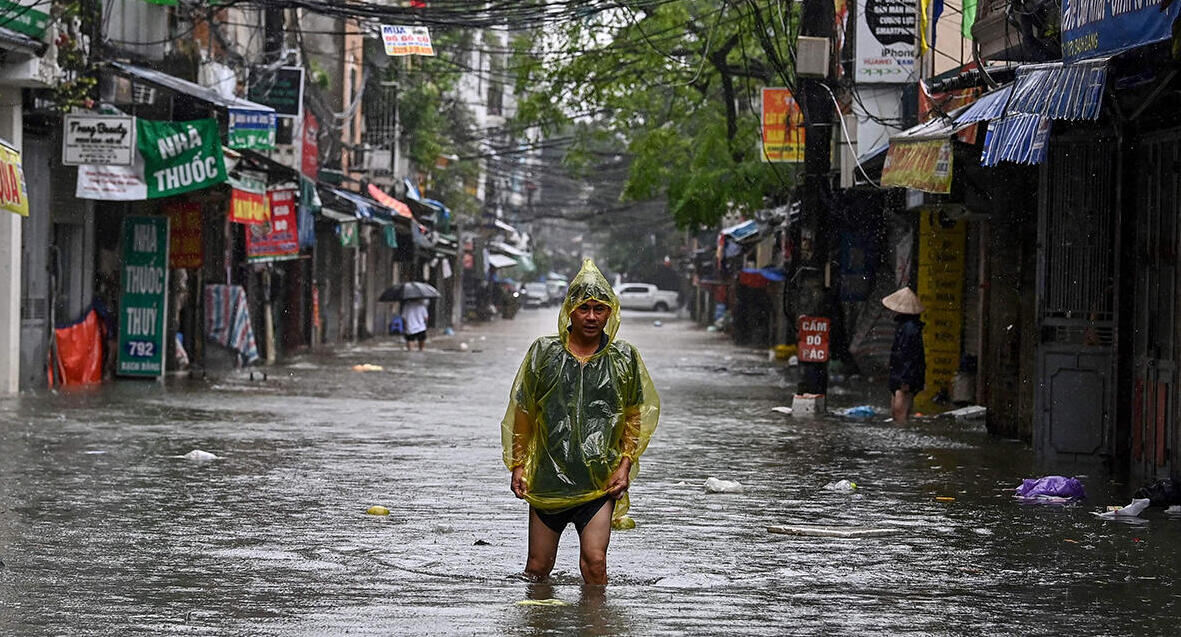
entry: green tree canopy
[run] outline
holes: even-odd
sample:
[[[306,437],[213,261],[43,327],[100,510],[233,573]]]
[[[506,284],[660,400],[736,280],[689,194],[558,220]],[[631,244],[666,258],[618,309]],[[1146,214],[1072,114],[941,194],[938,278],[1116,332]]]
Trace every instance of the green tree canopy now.
[[[630,157],[630,166],[621,195],[633,201],[665,196],[671,214],[680,228],[713,225],[729,210],[753,211],[787,195],[794,182],[795,166],[762,162],[758,107],[762,86],[795,84],[788,63],[798,21],[792,9],[799,4],[751,0],[683,0],[657,4],[643,3],[643,10],[624,8],[569,22],[557,30],[521,35],[514,43],[514,61],[519,99],[518,120],[536,125],[545,133],[574,130],[578,132],[565,161],[576,170],[595,165],[586,151],[602,143],[604,135],[621,141]],[[591,120],[596,125],[571,127],[571,123]]]

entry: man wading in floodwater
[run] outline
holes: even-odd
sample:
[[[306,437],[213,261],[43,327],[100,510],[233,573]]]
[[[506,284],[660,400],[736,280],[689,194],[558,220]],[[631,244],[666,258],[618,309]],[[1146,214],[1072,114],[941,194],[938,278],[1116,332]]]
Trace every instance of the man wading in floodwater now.
[[[529,546],[525,574],[539,581],[547,577],[553,568],[562,531],[572,522],[580,537],[580,569],[586,584],[606,585],[606,555],[612,527],[628,528],[634,524],[625,515],[629,506],[627,489],[638,472],[638,458],[645,449],[659,418],[659,399],[636,347],[615,338],[620,323],[618,298],[602,274],[588,258],[568,288],[558,320],[558,335],[538,337],[529,349],[514,382],[502,428],[504,462],[511,471],[511,492],[529,503]]]

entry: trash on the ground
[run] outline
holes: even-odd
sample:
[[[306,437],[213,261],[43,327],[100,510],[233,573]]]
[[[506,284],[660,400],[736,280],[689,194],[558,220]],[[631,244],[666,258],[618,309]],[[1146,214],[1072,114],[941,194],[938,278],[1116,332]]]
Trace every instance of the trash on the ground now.
[[[453,335],[454,335],[454,331],[452,327],[447,327],[443,329],[443,334],[448,336]]]
[[[1013,497],[1026,500],[1035,500],[1043,502],[1067,502],[1086,498],[1085,490],[1082,484],[1077,478],[1060,476],[1046,476],[1035,479],[1024,479],[1021,485],[1017,487]]]
[[[856,483],[846,479],[827,483],[824,487],[825,490],[846,493],[852,493],[858,488]]]
[[[706,329],[707,332],[714,332],[718,331],[718,328],[714,325],[708,325]]]
[[[1133,499],[1131,503],[1122,507],[1112,507],[1108,510],[1103,512],[1092,512],[1097,518],[1109,520],[1135,518],[1139,517],[1144,510],[1150,506],[1150,500],[1146,498],[1141,499]]]
[[[1133,494],[1133,498],[1140,499],[1146,498],[1150,500],[1153,507],[1164,507],[1181,504],[1181,483],[1173,479],[1164,479],[1139,489]]]
[[[783,414],[788,414],[788,415],[792,414],[792,408],[787,406],[777,406],[772,408],[772,411]]]
[[[951,417],[959,421],[963,421],[980,420],[984,418],[987,412],[987,407],[977,405],[973,405],[942,413],[943,417]]]
[[[485,540],[481,539],[477,539],[474,543],[473,545],[478,546],[491,546],[491,543]]]
[[[205,462],[219,459],[219,457],[214,454],[199,449],[195,449],[183,455],[173,456],[175,458],[180,458],[195,462]]]
[[[469,347],[468,343],[464,342],[460,342],[459,347],[460,351],[468,351]]]
[[[804,524],[786,526],[773,526],[767,527],[767,532],[775,534],[835,538],[852,538],[881,537],[900,533],[903,529],[879,527],[835,526]]]
[[[935,499],[938,502],[953,502],[957,499],[951,496],[936,496]]]
[[[88,450],[83,453],[86,455],[102,455],[108,453],[104,450]]]
[[[878,415],[878,410],[872,406],[868,405],[862,405],[839,410],[836,413],[841,416],[853,418],[871,418]]]
[[[713,477],[708,477],[704,484],[704,489],[706,493],[742,493],[744,489],[743,485],[736,481],[721,480]]]
[[[797,356],[793,355],[787,359],[788,366],[799,366],[799,360]]]
[[[630,530],[635,529],[636,523],[632,517],[626,515],[617,519],[613,519],[611,525],[612,529],[617,530]]]
[[[663,325],[662,321],[658,320],[654,320],[653,322],[653,326],[656,327],[660,327]]]
[[[390,514],[389,508],[379,505],[374,505],[369,507],[366,512],[368,515],[385,516]]]
[[[353,366],[351,370],[358,372],[364,372],[383,371],[383,366],[378,365],[366,363],[364,364],[358,364]]]
[[[554,598],[550,598],[548,599],[541,599],[537,600],[531,599],[523,600],[516,602],[516,605],[521,606],[569,606],[570,603]]]

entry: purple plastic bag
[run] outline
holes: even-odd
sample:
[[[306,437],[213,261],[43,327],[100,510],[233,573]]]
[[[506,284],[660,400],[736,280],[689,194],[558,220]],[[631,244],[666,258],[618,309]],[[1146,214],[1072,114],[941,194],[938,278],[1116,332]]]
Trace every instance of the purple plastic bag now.
[[[1074,478],[1069,478],[1061,476],[1046,476],[1036,479],[1024,479],[1022,485],[1017,488],[1015,496],[1023,498],[1054,497],[1058,498],[1085,499],[1087,495],[1081,482]]]

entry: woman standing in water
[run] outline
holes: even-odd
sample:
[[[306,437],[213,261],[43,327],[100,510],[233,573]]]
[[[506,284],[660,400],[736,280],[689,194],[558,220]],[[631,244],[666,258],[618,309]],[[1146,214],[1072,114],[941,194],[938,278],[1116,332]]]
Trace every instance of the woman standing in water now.
[[[925,388],[925,359],[922,332],[923,323],[918,319],[924,308],[916,294],[908,287],[904,287],[881,300],[884,306],[897,313],[896,320],[897,325],[889,363],[889,387],[893,419],[895,423],[906,424],[915,395]]]

